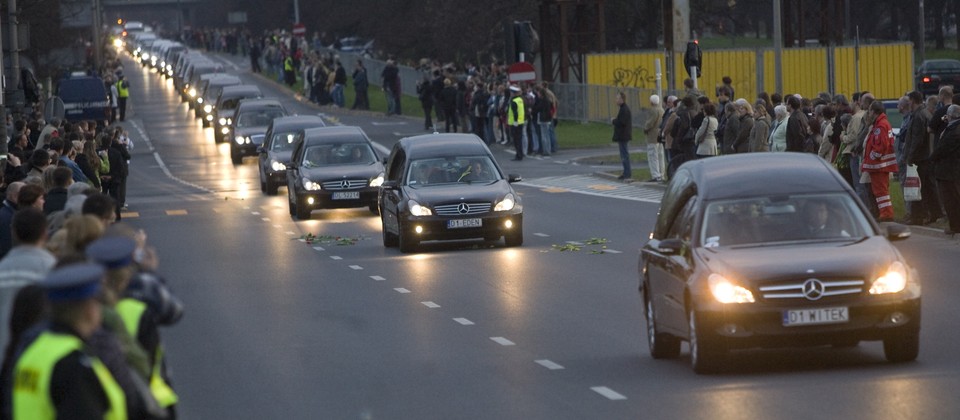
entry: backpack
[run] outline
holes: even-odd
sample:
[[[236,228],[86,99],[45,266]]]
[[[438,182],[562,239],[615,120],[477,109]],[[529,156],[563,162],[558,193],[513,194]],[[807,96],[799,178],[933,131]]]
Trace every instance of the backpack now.
[[[110,164],[107,150],[103,150],[98,153],[100,159],[99,172],[102,176],[110,173]]]

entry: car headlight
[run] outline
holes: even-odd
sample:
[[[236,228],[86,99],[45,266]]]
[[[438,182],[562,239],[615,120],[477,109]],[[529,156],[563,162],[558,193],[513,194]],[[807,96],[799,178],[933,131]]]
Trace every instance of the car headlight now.
[[[880,294],[897,293],[902,291],[906,288],[907,278],[906,266],[901,261],[896,261],[890,265],[887,272],[875,280],[869,291],[870,294],[876,295]]]
[[[189,88],[188,93],[189,96],[192,97],[196,97],[196,89],[194,88]]]
[[[218,120],[218,124],[222,126],[228,125],[228,123],[226,118],[221,118]]]
[[[250,139],[247,137],[238,135],[238,136],[235,137],[235,142],[239,145],[241,145],[245,143],[250,143]]]
[[[309,191],[317,191],[322,189],[322,188],[321,184],[312,181],[308,179],[304,178],[303,180],[302,178],[302,183],[305,189]]]
[[[204,104],[203,110],[205,113],[210,114],[212,111],[212,105],[208,104],[206,104],[205,106]]]
[[[493,211],[509,211],[515,207],[515,199],[512,193],[508,193],[505,197],[496,204]]]
[[[753,303],[755,300],[751,291],[730,281],[721,275],[713,273],[708,278],[708,283],[710,290],[714,297],[718,302],[726,304],[731,303]]]
[[[202,104],[204,101],[202,97],[197,97],[196,99],[198,104]]]
[[[150,58],[150,54],[148,53],[142,53],[141,58],[144,60],[146,60]]]
[[[384,181],[384,174],[382,173],[370,180],[369,185],[371,187],[378,187],[382,185]]]
[[[281,162],[275,160],[271,160],[271,168],[275,171],[284,171],[287,169],[285,164]]]
[[[431,216],[432,212],[428,207],[422,206],[414,200],[409,200],[408,205],[411,215],[416,216]]]

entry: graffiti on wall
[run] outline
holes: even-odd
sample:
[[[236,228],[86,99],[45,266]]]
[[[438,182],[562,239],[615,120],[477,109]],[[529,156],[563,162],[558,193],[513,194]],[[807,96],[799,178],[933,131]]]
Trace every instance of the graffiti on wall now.
[[[618,87],[624,87],[646,89],[651,89],[656,88],[656,76],[654,72],[642,66],[638,66],[632,69],[626,68],[617,68],[613,70],[613,78],[611,84]]]

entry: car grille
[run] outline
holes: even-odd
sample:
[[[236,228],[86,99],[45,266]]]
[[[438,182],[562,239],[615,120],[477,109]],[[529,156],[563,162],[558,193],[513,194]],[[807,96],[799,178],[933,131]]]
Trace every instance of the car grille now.
[[[859,294],[863,292],[863,288],[865,283],[863,280],[846,280],[840,279],[830,280],[806,279],[801,281],[793,281],[779,284],[762,286],[759,289],[764,299],[795,299],[818,300],[825,297]],[[818,282],[818,284],[807,282]]]
[[[491,203],[456,203],[458,204],[440,205],[434,207],[437,215],[447,216],[472,215],[486,213],[490,211],[491,207]]]
[[[323,182],[322,185],[323,189],[328,190],[344,190],[364,188],[368,185],[368,181],[365,179],[350,179],[348,180],[342,180]]]

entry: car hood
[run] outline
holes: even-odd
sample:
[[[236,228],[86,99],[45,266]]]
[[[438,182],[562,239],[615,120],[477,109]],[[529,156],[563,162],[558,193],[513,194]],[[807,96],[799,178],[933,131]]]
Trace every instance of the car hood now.
[[[432,206],[445,204],[465,202],[486,202],[493,203],[503,198],[507,193],[511,193],[512,189],[506,180],[500,180],[495,182],[482,184],[478,183],[468,184],[463,183],[416,187],[407,186],[403,187],[407,197],[416,201],[422,205]],[[515,194],[515,201],[519,202],[519,197]]]
[[[320,182],[345,179],[371,179],[384,171],[382,164],[378,162],[367,165],[337,165],[325,167],[313,168],[300,168],[301,175],[315,182]]]
[[[285,164],[289,164],[291,160],[292,156],[292,151],[268,151],[268,159],[272,159]]]
[[[258,135],[264,135],[267,130],[267,126],[252,126],[250,127],[236,128],[236,134],[239,135],[249,136]]]
[[[885,272],[891,263],[900,258],[899,254],[886,238],[879,236],[873,236],[859,241],[852,239],[848,241],[736,248],[732,247],[704,248],[701,255],[709,270],[742,283],[746,286],[759,284],[765,282],[808,276],[854,278],[867,280],[875,278],[878,273]]]
[[[233,118],[235,114],[235,109],[218,109],[217,112],[219,117],[228,118]]]

